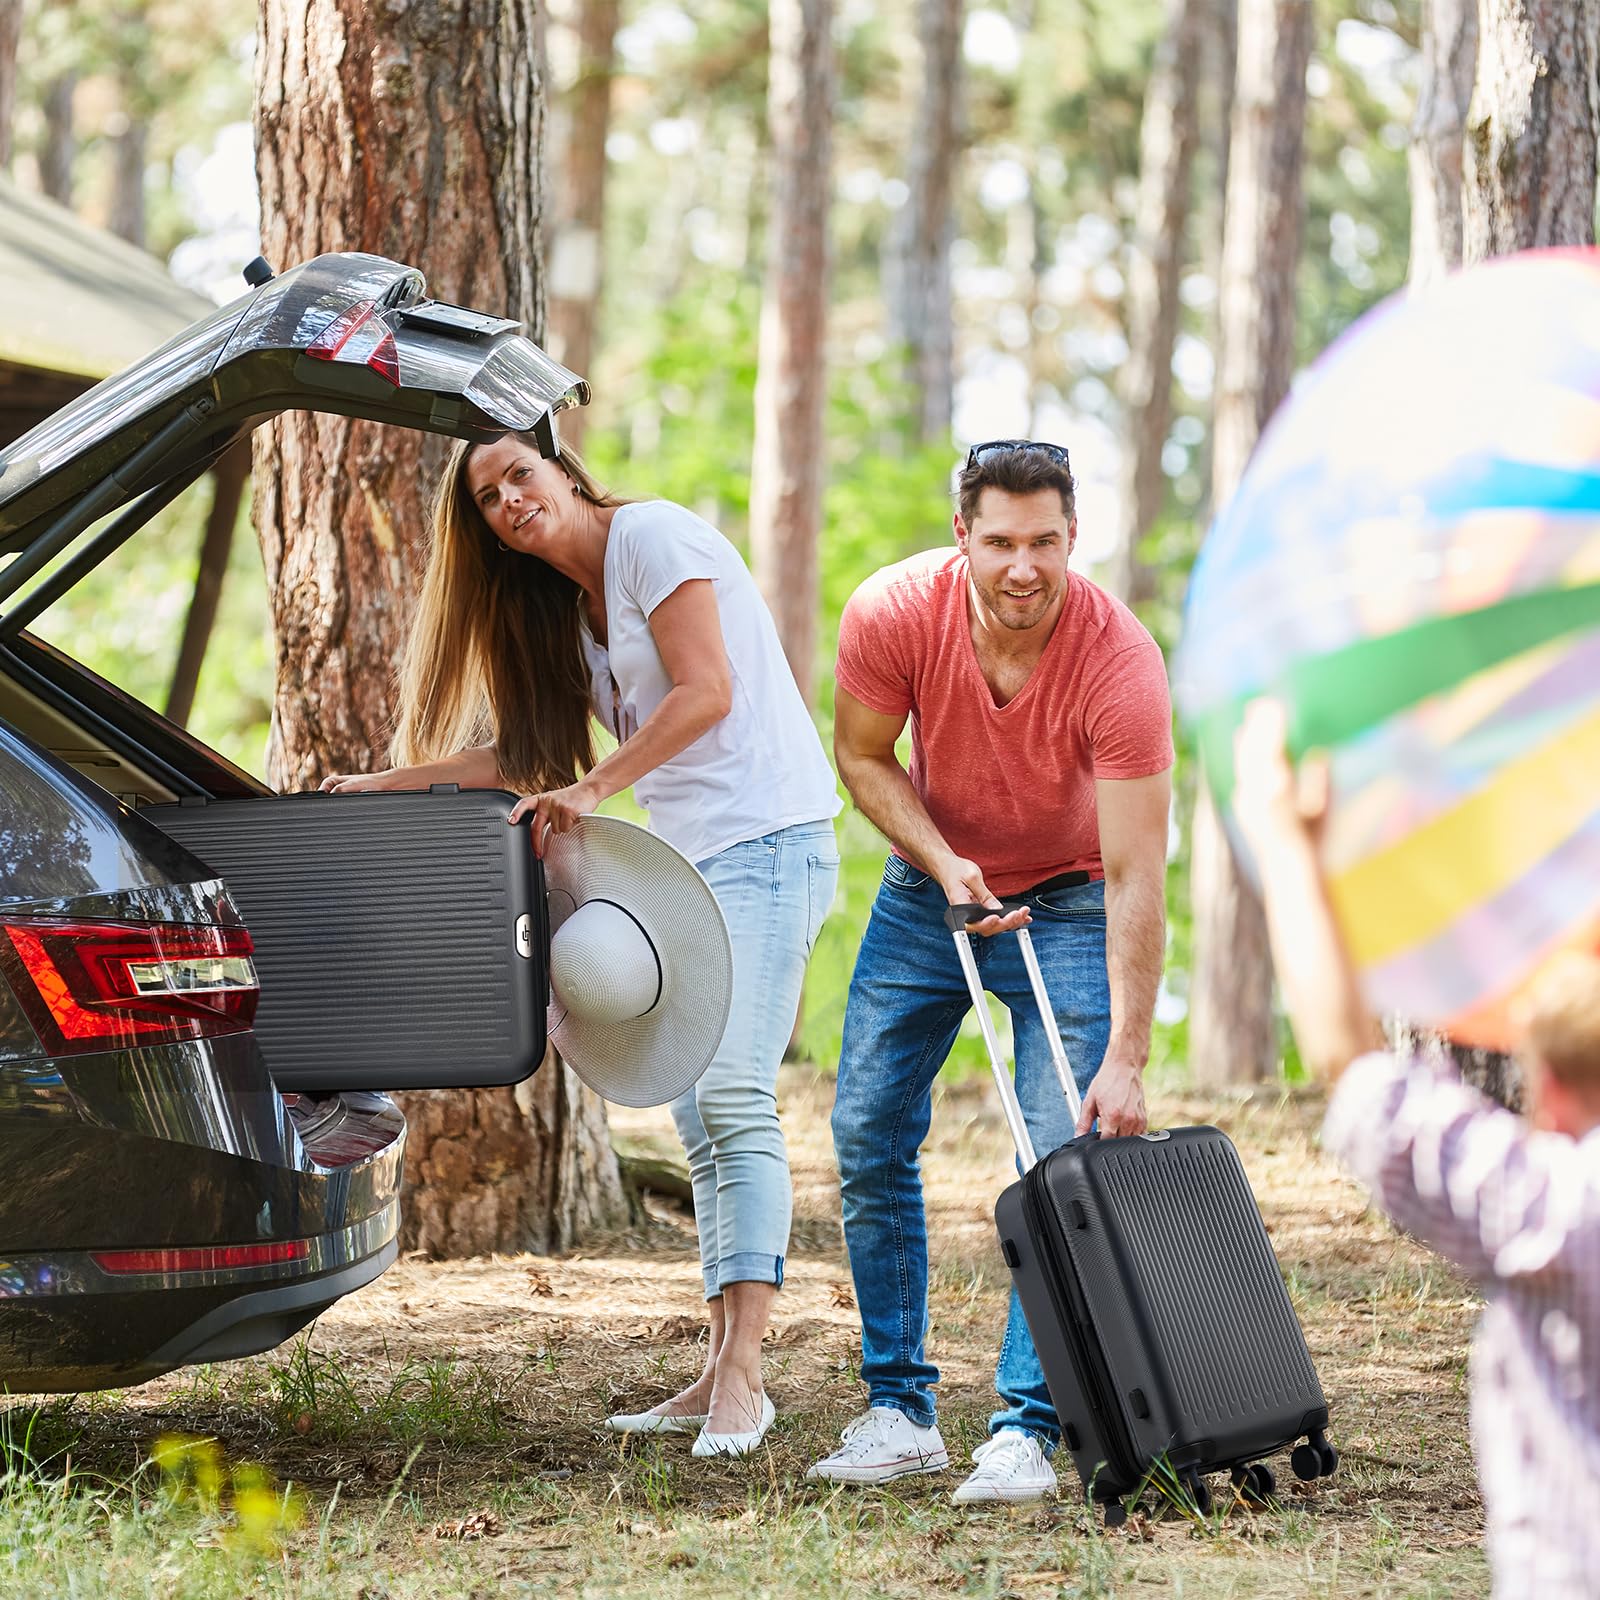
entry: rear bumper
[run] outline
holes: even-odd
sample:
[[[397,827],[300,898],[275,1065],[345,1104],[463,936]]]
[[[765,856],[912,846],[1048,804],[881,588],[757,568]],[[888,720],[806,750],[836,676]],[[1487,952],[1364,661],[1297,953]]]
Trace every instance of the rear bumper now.
[[[338,1299],[378,1277],[397,1258],[398,1199],[359,1223],[310,1239],[304,1259],[265,1266],[184,1272],[110,1273],[88,1252],[29,1253],[0,1261],[0,1381],[10,1392],[60,1392],[124,1386],[142,1382],[182,1365],[238,1358],[269,1350],[291,1336]]]
[[[290,1338],[333,1302],[377,1278],[397,1257],[399,1240],[393,1236],[377,1253],[328,1276],[259,1290],[223,1303],[150,1356],[151,1377],[178,1366],[240,1358],[270,1350]]]

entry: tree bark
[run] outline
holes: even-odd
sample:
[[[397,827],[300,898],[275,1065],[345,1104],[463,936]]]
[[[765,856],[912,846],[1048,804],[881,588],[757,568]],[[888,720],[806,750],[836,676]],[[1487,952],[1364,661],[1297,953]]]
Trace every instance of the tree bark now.
[[[8,170],[12,158],[16,101],[17,56],[22,30],[23,0],[0,0],[0,170]]]
[[[1476,70],[1469,111],[1462,188],[1462,250],[1467,263],[1525,248],[1592,244],[1597,165],[1600,154],[1600,0],[1478,0]],[[1512,1055],[1463,1046],[1400,1019],[1390,1019],[1390,1032],[1401,1046],[1448,1057],[1467,1082],[1514,1110],[1522,1105],[1522,1075]],[[1451,92],[1459,96],[1460,57],[1447,57],[1453,26],[1463,38],[1473,27],[1472,16],[1456,19],[1455,11],[1471,0],[1433,0],[1432,25],[1442,36],[1424,43],[1425,60],[1451,60]],[[1414,285],[1434,265],[1414,252],[1411,275]],[[1418,203],[1418,165],[1412,162],[1414,212]]]
[[[249,449],[242,444],[231,447],[212,468],[213,497],[202,539],[194,594],[190,601],[164,715],[169,721],[187,727],[208,642],[216,616],[250,459]]]
[[[146,238],[145,173],[149,125],[142,118],[130,117],[126,127],[113,141],[113,175],[112,202],[108,220],[110,231],[139,248],[144,249]]]
[[[1132,605],[1148,599],[1154,591],[1155,572],[1138,556],[1138,544],[1159,517],[1167,496],[1162,454],[1171,420],[1172,360],[1182,307],[1179,293],[1190,204],[1191,173],[1198,132],[1196,102],[1208,0],[1168,0],[1165,26],[1146,93],[1141,129],[1140,183],[1125,297],[1129,354],[1122,370],[1121,397],[1127,422],[1119,504],[1120,524],[1108,581],[1112,590]]]
[[[571,370],[587,377],[593,360],[598,309],[603,280],[604,200],[615,36],[619,17],[619,0],[580,0],[578,21],[579,75],[569,94],[570,108],[556,194],[558,212],[549,273],[549,329],[551,353]],[[582,408],[562,418],[562,437],[580,450],[586,414]]]
[[[788,661],[808,706],[813,701],[819,584],[818,553],[825,460],[824,416],[829,260],[828,236],[833,88],[831,0],[771,0],[768,104],[772,173],[765,284],[759,334],[750,507],[750,543],[754,576],[773,614]]]
[[[1420,289],[1461,265],[1463,257],[1463,195],[1464,141],[1477,56],[1477,0],[1422,0],[1421,78],[1409,152],[1411,207],[1411,239],[1408,278],[1413,289]]]
[[[73,205],[76,146],[74,106],[77,77],[76,72],[64,72],[53,79],[46,88],[43,101],[45,132],[39,159],[41,188],[47,196],[68,207]]]
[[[536,340],[544,332],[539,162],[544,117],[540,18],[532,0],[394,0],[380,10],[347,0],[263,0],[256,55],[256,122],[264,253],[280,269],[327,250],[365,250],[423,267],[434,296],[520,317]],[[277,674],[267,769],[279,789],[310,788],[327,771],[361,771],[383,761],[392,712],[393,666],[409,615],[427,524],[427,502],[449,442],[340,417],[294,412],[255,432],[254,513],[272,598]],[[552,1061],[518,1090],[410,1094],[405,1238],[418,1248],[456,1253],[566,1245],[587,1218],[619,1209],[621,1194],[601,1103]]]
[[[1295,281],[1302,234],[1302,170],[1307,68],[1312,40],[1312,0],[1241,0],[1219,308],[1219,352],[1213,451],[1213,494],[1219,507],[1233,492],[1266,422],[1288,390],[1293,367]],[[1195,958],[1190,1018],[1190,1053],[1198,1082],[1208,1085],[1261,1080],[1277,1065],[1265,918],[1258,898],[1241,877],[1206,793],[1197,802],[1192,850]]]
[[[1600,0],[1478,0],[1478,60],[1468,124],[1465,189],[1465,259],[1470,262],[1535,246],[1593,244],[1597,153],[1600,142]]]
[[[1213,142],[1219,194],[1225,196],[1229,177],[1233,106],[1237,71],[1238,31],[1238,0],[1211,0],[1209,26],[1204,51],[1205,69],[1208,75],[1214,75],[1216,102]]]
[[[890,338],[907,352],[907,376],[913,395],[912,428],[919,444],[949,436],[953,410],[954,336],[949,257],[954,231],[953,189],[961,135],[959,123],[964,0],[918,0],[918,32],[921,49],[921,78],[906,174],[908,197],[890,230],[885,266]]]

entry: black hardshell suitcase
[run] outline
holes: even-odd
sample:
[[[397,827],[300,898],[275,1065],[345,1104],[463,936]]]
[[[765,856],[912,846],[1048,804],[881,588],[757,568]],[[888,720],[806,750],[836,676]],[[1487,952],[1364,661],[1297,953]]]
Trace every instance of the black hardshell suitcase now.
[[[1263,1502],[1276,1487],[1263,1458],[1302,1438],[1291,1459],[1295,1474],[1306,1480],[1333,1473],[1339,1457],[1325,1437],[1327,1403],[1241,1162],[1229,1138],[1215,1127],[1186,1127],[1121,1138],[1077,1137],[1037,1161],[987,1011],[964,923],[987,913],[986,907],[952,907],[948,915],[1024,1174],[1001,1194],[995,1211],[1000,1240],[1061,1423],[1063,1438],[1090,1499],[1104,1506],[1108,1524],[1124,1520],[1123,1500],[1148,1481],[1184,1486],[1202,1512],[1211,1505],[1203,1474],[1230,1468],[1234,1486],[1249,1500]],[[1082,1108],[1026,926],[1017,933],[1059,1077],[1075,1122]]]
[[[549,943],[544,876],[526,824],[507,826],[516,797],[498,790],[459,790],[452,784],[421,791],[286,795],[149,806],[142,812],[222,878],[253,939],[261,996],[254,1028],[273,1080],[283,1091],[392,1090],[509,1085],[530,1076],[545,1056]]]

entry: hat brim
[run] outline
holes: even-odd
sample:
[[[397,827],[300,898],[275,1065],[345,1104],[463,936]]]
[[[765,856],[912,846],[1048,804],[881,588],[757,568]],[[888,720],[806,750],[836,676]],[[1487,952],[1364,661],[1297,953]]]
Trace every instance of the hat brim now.
[[[731,1008],[733,972],[731,942],[723,913],[709,885],[686,856],[658,836],[620,819],[589,815],[568,832],[550,835],[544,857],[551,934],[588,899],[606,899],[626,908],[648,936],[662,968],[661,996],[644,1016],[621,1022],[601,1022],[569,1011],[558,994],[552,993],[546,1029],[559,1054],[584,1083],[608,1101],[635,1108],[666,1104],[691,1088],[709,1065],[721,1043]]]

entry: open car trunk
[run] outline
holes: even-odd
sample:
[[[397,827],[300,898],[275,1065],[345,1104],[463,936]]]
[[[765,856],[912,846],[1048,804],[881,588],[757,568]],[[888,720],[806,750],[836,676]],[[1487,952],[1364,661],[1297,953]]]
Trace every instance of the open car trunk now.
[[[276,796],[196,739],[36,635],[28,626],[127,541],[233,442],[281,411],[306,408],[482,441],[515,429],[533,434],[546,456],[557,452],[556,413],[588,401],[585,381],[551,360],[509,319],[428,299],[422,274],[404,264],[353,253],[324,255],[269,280],[87,393],[0,452],[0,719],[157,825],[226,885],[253,939],[262,995],[253,1030],[278,1089],[302,1093],[507,1085],[528,1076],[544,1057],[548,959],[543,875],[525,828],[506,825],[513,797],[489,791]]]

